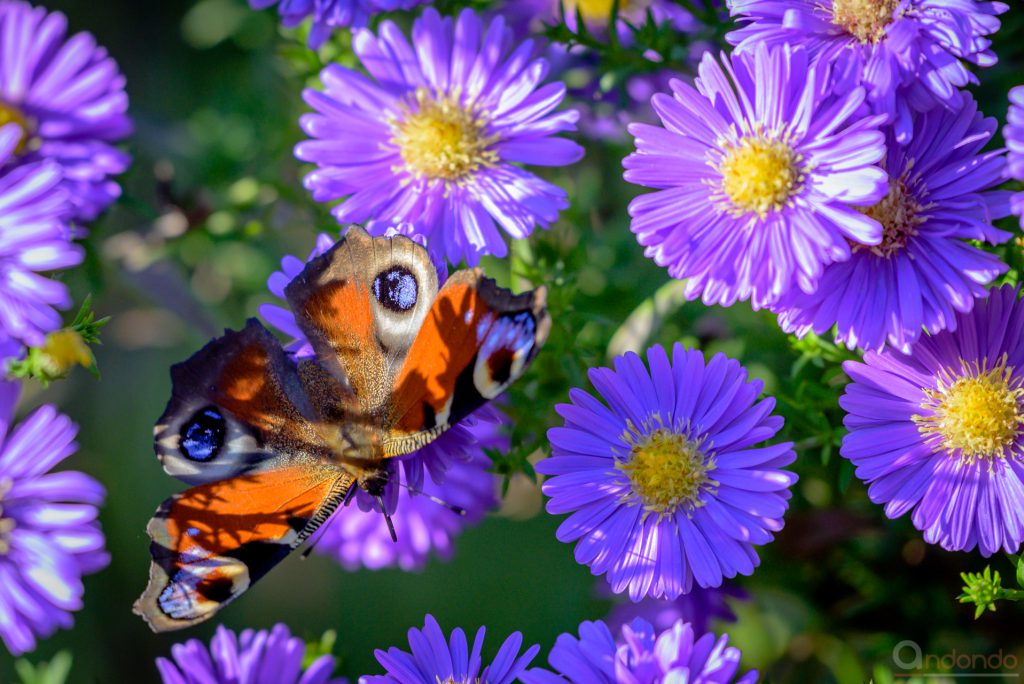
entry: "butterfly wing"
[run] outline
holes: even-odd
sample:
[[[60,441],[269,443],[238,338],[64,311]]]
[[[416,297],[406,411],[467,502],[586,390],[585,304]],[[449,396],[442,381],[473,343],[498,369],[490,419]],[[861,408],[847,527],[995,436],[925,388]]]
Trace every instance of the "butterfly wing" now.
[[[165,500],[148,526],[152,559],[149,584],[133,609],[157,632],[181,629],[210,618],[222,607],[239,596],[308,537],[328,518],[342,501],[353,481],[351,476],[317,463],[298,463],[288,467],[256,472],[194,487]]]
[[[310,262],[285,290],[300,327],[310,340],[320,362],[345,388],[342,415],[377,426],[386,456],[406,454],[420,447],[501,392],[522,374],[546,338],[550,325],[543,288],[516,296],[475,269],[458,272],[438,291],[436,271],[425,248],[402,236],[372,238],[359,226],[352,226],[334,248]]]
[[[229,331],[171,370],[173,394],[155,429],[155,448],[166,472],[197,486],[166,499],[148,525],[152,559],[149,584],[134,608],[156,632],[177,629],[205,620],[244,591],[312,533],[337,506],[354,479],[329,459],[332,449],[323,435],[338,433],[316,419],[300,379],[300,371],[286,355],[277,339],[253,318],[241,331]]]
[[[212,341],[186,361],[171,367],[172,394],[165,411],[155,426],[155,450],[167,472],[191,484],[211,482],[257,470],[277,467],[295,455],[324,453],[322,439],[317,430],[295,366],[288,358],[275,337],[253,318],[242,331],[227,331],[225,335]]]
[[[419,448],[502,392],[521,376],[546,339],[551,322],[545,307],[545,290],[541,288],[518,295],[498,286],[477,268],[455,273],[441,289],[409,349],[392,386],[384,449],[388,455],[400,455]]]
[[[286,287],[286,296],[295,314],[298,325],[311,342],[319,361],[344,388],[341,398],[345,414],[352,416],[381,416],[390,401],[392,382],[438,291],[437,273],[425,249],[404,236],[373,238],[360,227],[352,226],[335,246],[306,265],[302,273]]]

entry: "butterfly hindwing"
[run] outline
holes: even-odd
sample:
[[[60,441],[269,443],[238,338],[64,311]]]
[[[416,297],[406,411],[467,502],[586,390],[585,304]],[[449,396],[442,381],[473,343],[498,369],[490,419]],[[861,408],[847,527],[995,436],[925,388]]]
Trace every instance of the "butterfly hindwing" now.
[[[146,529],[150,536],[152,561],[148,587],[133,609],[157,632],[184,628],[207,619],[246,590],[314,532],[342,502],[354,479],[350,475],[313,461],[204,484],[174,495],[162,504]]]
[[[172,396],[154,431],[156,452],[167,472],[191,484],[210,482],[274,465],[273,461],[298,453],[309,453],[318,451],[317,437],[308,417],[311,411],[296,369],[274,336],[253,318],[241,331],[227,331],[225,335],[212,341],[186,361],[172,367]]]
[[[550,326],[550,319],[545,308],[545,290],[541,288],[518,295],[498,286],[477,268],[455,273],[441,289],[408,351],[392,388],[384,450],[390,455],[399,455],[421,447],[446,429],[496,397],[521,376],[546,339]]]

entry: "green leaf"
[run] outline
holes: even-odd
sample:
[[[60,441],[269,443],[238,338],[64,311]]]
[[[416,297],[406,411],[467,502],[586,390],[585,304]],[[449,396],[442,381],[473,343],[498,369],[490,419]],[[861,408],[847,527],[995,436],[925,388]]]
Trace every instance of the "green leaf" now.
[[[662,323],[668,318],[675,315],[686,302],[685,281],[679,280],[672,280],[662,286],[650,297],[646,299],[629,314],[613,335],[607,349],[608,357],[613,358],[629,351],[641,352],[658,331]]]
[[[73,661],[71,653],[67,651],[61,651],[55,655],[50,662],[42,662],[34,666],[24,658],[15,662],[15,669],[18,675],[20,684],[66,684],[70,673]]]
[[[311,641],[306,643],[303,660],[303,669],[310,667],[315,661],[325,655],[333,655],[333,650],[337,641],[337,633],[333,630],[326,630],[318,641]]]

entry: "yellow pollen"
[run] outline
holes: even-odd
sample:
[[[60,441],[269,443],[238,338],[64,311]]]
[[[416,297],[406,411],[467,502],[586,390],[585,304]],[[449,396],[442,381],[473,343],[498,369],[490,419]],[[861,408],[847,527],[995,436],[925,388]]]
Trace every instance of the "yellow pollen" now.
[[[880,257],[888,258],[905,247],[910,238],[917,234],[917,227],[927,220],[921,213],[928,207],[923,206],[909,189],[906,174],[898,179],[890,179],[888,192],[884,198],[862,212],[879,222],[883,227],[883,241],[877,245],[865,245],[850,241],[854,251],[868,250]]]
[[[886,27],[895,20],[894,14],[899,4],[899,0],[833,0],[832,7],[832,22],[835,26],[840,27],[863,44],[879,42],[884,37]]]
[[[21,136],[14,150],[15,154],[20,154],[24,151],[30,136],[30,132],[28,120],[18,108],[0,101],[0,127],[13,123],[19,127],[21,131]]]
[[[1005,354],[991,369],[986,361],[969,363],[961,361],[960,373],[950,371],[940,374],[936,388],[924,390],[926,397],[920,406],[927,414],[912,416],[922,435],[929,438],[934,450],[959,455],[962,462],[969,464],[981,459],[1005,458],[1021,432],[1024,415],[1021,405],[1024,389],[1020,379],[1013,376],[1013,368],[1006,365],[1007,360]]]
[[[10,534],[16,526],[15,520],[3,517],[3,508],[0,504],[0,556],[6,555],[9,551],[11,547],[10,540]],[[2,501],[3,497],[13,487],[13,481],[9,478],[4,478],[0,480],[0,501]]]
[[[754,135],[741,138],[736,144],[724,144],[725,153],[718,168],[722,176],[721,190],[732,206],[732,214],[754,213],[763,219],[769,212],[782,209],[799,187],[803,179],[800,156],[784,140],[772,139],[763,135]]]
[[[692,440],[687,435],[688,430],[667,428],[662,426],[652,431],[639,431],[632,427],[622,437],[632,446],[628,455],[624,460],[616,461],[616,468],[625,474],[630,482],[633,493],[640,498],[647,511],[662,514],[669,513],[681,506],[698,507],[703,503],[698,499],[702,489],[717,484],[707,475],[715,466],[714,460],[708,457],[701,448],[701,440]]]
[[[92,367],[95,361],[92,351],[80,333],[75,330],[68,328],[51,333],[47,336],[44,346],[40,349],[43,363],[47,372],[54,377],[64,377],[76,365],[80,365],[86,368]]]
[[[565,10],[567,15],[573,15],[578,11],[585,21],[596,23],[607,24],[610,17],[613,4],[613,0],[565,0],[564,4]],[[620,14],[626,10],[629,4],[629,0],[620,0],[619,5],[619,10]]]
[[[415,106],[406,108],[401,117],[393,122],[394,134],[392,141],[398,148],[407,170],[415,176],[458,183],[467,181],[482,167],[493,166],[498,160],[498,154],[490,148],[499,136],[486,134],[487,121],[481,112],[460,105],[458,95],[432,97],[427,90],[421,88],[416,91]]]

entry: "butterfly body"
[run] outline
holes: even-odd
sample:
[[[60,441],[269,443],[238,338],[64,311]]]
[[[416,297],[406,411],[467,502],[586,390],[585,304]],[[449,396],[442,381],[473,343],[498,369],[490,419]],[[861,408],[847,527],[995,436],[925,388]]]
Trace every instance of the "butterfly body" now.
[[[389,479],[388,459],[416,451],[498,394],[521,375],[545,340],[549,324],[542,289],[514,296],[475,270],[459,271],[439,288],[437,273],[424,248],[403,237],[373,238],[355,226],[331,250],[312,261],[284,290],[299,326],[316,353],[315,358],[293,360],[269,331],[253,318],[241,331],[229,331],[171,370],[172,396],[155,429],[155,450],[166,472],[196,486],[164,501],[147,528],[152,539],[150,583],[134,609],[157,631],[176,629],[210,618],[310,536],[357,486],[375,497],[383,493]]]

